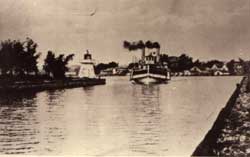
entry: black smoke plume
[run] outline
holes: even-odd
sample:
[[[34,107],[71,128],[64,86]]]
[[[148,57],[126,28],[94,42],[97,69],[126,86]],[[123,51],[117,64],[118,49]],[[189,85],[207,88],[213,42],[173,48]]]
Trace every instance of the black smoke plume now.
[[[141,40],[137,42],[132,42],[124,41],[123,46],[125,48],[129,50],[130,51],[141,49],[145,48],[145,45],[143,41]]]
[[[157,48],[155,49],[160,49],[160,44],[158,42],[154,42],[148,41],[145,43],[141,40],[137,42],[133,42],[125,41],[124,40],[123,47],[129,50],[130,51],[141,49],[145,49],[146,48],[150,49]]]

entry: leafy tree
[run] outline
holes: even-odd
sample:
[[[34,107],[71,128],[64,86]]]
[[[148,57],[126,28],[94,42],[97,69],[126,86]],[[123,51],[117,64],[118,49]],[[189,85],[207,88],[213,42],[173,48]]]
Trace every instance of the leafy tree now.
[[[216,60],[211,60],[207,62],[206,63],[206,67],[209,67],[210,68],[214,65],[216,65],[220,67],[223,66],[224,63],[222,61]]]
[[[243,68],[243,73],[245,74],[249,74],[250,72],[250,61],[246,61],[240,58],[239,57],[239,62],[240,64]]]
[[[179,65],[178,70],[178,71],[182,71],[190,69],[193,67],[193,63],[192,58],[186,55],[187,54],[183,54],[179,56],[179,61],[178,59],[179,62],[178,67]]]
[[[37,60],[40,56],[40,54],[39,52],[37,55],[36,50],[38,46],[37,43],[36,43],[31,39],[27,38],[26,43],[25,41],[24,47],[25,49],[23,54],[22,55],[23,60],[25,63],[23,65],[23,70],[29,73],[29,72],[33,72],[37,73],[38,71],[37,62],[38,64]]]
[[[235,69],[234,71],[235,66],[234,68],[235,64],[235,60],[232,60],[228,62],[227,65],[228,69],[230,74],[234,75],[235,73]]]
[[[108,64],[108,68],[113,68],[118,67],[119,64],[115,62],[111,62],[109,63]]]
[[[52,51],[48,51],[47,55],[44,61],[43,69],[44,69],[47,75],[52,76],[53,74],[53,68],[55,65],[54,66],[55,60],[55,53],[54,55]]]
[[[67,65],[69,61],[73,59],[74,54],[71,54],[65,57],[63,54],[61,54],[57,57],[55,57],[55,55],[52,51],[48,51],[47,55],[44,61],[44,64],[43,69],[46,71],[47,75],[53,76],[54,78],[59,79],[65,78],[65,74],[68,70],[68,69]]]
[[[39,59],[40,54],[37,54],[36,51],[38,45],[31,39],[27,37],[26,41],[22,42],[18,40],[8,40],[1,42],[0,55],[0,67],[3,75],[5,75],[8,73],[11,75],[15,72],[22,75],[24,74],[28,74],[32,72],[38,73],[37,62],[38,57]]]
[[[2,42],[1,41],[0,58],[0,67],[3,75],[6,75],[8,73],[13,74],[13,71],[15,66],[15,62],[18,55],[16,54],[15,53],[13,46],[15,42],[16,41],[7,40]]]

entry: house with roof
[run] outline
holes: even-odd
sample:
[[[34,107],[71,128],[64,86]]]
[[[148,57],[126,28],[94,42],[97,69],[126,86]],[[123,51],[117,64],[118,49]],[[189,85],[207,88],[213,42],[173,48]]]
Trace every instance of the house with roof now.
[[[184,70],[183,75],[186,76],[191,76],[192,74],[190,70]]]
[[[190,71],[191,75],[196,76],[201,75],[202,71],[199,67],[195,66],[191,68]]]
[[[210,70],[212,74],[212,75],[217,76],[224,76],[229,75],[229,70],[226,64],[220,65],[214,64],[210,69]]]
[[[220,69],[218,65],[217,64],[213,64],[211,68],[209,69],[212,71],[219,71]]]

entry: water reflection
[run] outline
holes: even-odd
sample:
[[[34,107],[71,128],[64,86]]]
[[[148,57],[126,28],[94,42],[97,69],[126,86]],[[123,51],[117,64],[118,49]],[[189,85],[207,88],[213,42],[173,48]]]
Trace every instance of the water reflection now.
[[[33,93],[21,92],[23,93],[1,94],[0,97],[1,111],[0,118],[0,126],[1,124],[0,133],[0,153],[11,154],[23,154],[35,152],[34,145],[38,144],[39,142],[36,135],[40,131],[34,126],[39,123],[35,117],[36,112],[36,107],[35,105],[37,100],[35,95],[37,94]]]
[[[40,132],[37,136],[39,137],[40,144],[37,148],[40,153],[42,152],[61,153],[62,149],[60,143],[64,140],[66,133],[64,120],[65,106],[63,105],[65,90],[53,90],[51,91],[46,91],[38,94],[39,101],[36,103],[40,106],[38,106],[37,118],[40,122],[38,127],[39,127]]]
[[[221,77],[215,78],[182,78],[173,80],[168,84],[151,86],[135,85],[131,84],[126,77],[116,77],[106,81],[108,85],[61,90],[47,91],[35,93],[14,93],[6,95],[0,95],[0,154],[62,155],[136,155],[140,156],[149,155],[153,156],[158,155],[190,155],[212,124],[218,113],[225,103],[235,87],[235,83],[241,78],[229,78]],[[219,94],[209,91],[218,91]]]
[[[160,121],[161,113],[159,106],[160,104],[159,99],[159,95],[160,89],[158,85],[156,86],[140,86],[138,85],[134,88],[132,93],[134,97],[133,101],[133,105],[134,109],[132,110],[134,115],[134,126],[132,130],[131,129],[130,140],[130,148],[133,152],[142,153],[150,155],[157,155],[156,153],[160,143],[160,129],[159,125]]]

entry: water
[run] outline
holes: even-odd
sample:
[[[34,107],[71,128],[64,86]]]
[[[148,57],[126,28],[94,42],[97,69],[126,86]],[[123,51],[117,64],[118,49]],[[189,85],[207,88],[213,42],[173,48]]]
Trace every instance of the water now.
[[[235,88],[241,77],[205,77],[173,78],[169,84],[156,85],[152,86],[134,85],[129,82],[127,77],[117,77],[113,78],[108,78],[106,85],[84,88],[80,88],[32,93],[5,94],[0,96],[0,154],[20,154],[43,155],[145,155],[153,156],[158,155],[191,155],[195,148],[200,142],[211,127],[219,112],[226,103]]]

